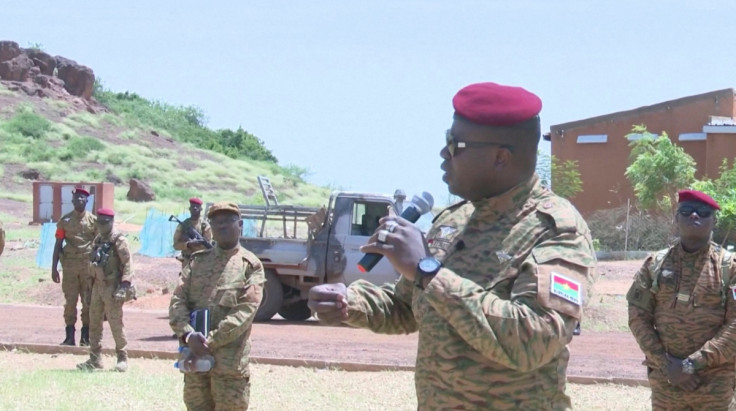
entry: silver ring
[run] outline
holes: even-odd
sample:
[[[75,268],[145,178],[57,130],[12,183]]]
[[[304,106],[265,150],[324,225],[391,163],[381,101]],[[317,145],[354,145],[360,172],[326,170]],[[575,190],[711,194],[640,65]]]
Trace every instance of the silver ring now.
[[[389,233],[389,231],[387,230],[383,230],[383,229],[378,231],[377,239],[379,243],[384,243],[386,242],[386,238]]]
[[[389,233],[393,233],[398,226],[398,223],[392,220],[387,222],[386,223],[386,228]]]

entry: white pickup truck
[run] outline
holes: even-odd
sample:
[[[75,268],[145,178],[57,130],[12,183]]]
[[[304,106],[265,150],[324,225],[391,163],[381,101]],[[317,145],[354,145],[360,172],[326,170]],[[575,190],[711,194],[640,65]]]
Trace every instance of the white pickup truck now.
[[[398,189],[395,196],[338,191],[331,194],[327,207],[318,208],[271,204],[266,197],[266,206],[240,206],[244,225],[251,230],[240,239],[241,245],[257,255],[264,265],[267,280],[261,305],[256,315],[255,321],[267,321],[277,313],[286,320],[301,321],[309,318],[312,314],[307,306],[308,291],[312,286],[325,283],[341,283],[349,284],[359,279],[364,279],[376,284],[395,281],[399,275],[387,260],[383,259],[370,271],[366,273],[359,271],[357,264],[363,255],[358,248],[365,243],[379,225],[378,220],[389,213],[400,214],[404,196]]]

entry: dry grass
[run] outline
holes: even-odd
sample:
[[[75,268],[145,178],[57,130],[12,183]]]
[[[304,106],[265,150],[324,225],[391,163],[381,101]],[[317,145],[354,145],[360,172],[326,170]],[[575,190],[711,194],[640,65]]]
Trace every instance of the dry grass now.
[[[183,410],[184,406],[181,397],[183,386],[182,375],[172,367],[172,361],[131,359],[129,372],[122,374],[110,371],[103,371],[91,373],[76,371],[74,366],[87,358],[77,355],[45,355],[4,351],[0,355],[0,410],[66,410],[89,409],[124,410]],[[356,372],[263,365],[252,365],[251,410],[322,410],[327,408],[347,410],[415,410],[416,406],[412,372]],[[567,388],[575,409],[588,410],[649,410],[649,389],[641,387],[628,387],[609,384],[593,385],[579,385],[569,384]],[[108,370],[114,366],[114,357],[104,357],[103,362]]]

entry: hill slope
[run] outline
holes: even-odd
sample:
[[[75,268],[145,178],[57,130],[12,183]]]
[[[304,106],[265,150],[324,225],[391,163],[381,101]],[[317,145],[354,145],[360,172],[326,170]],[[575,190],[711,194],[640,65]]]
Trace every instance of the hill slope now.
[[[109,181],[115,183],[116,208],[134,210],[152,205],[125,204],[129,178],[138,178],[151,185],[162,207],[185,207],[186,199],[197,195],[208,201],[229,200],[244,203],[263,204],[256,178],[259,174],[270,177],[281,202],[316,206],[324,204],[329,196],[329,189],[304,183],[301,176],[273,162],[238,159],[181,142],[165,129],[149,124],[129,113],[115,113],[100,105],[92,106],[78,97],[56,98],[32,96],[11,89],[14,82],[0,81],[0,184],[2,196],[31,201],[31,181],[21,176],[22,172],[37,171],[39,180],[70,181]]]

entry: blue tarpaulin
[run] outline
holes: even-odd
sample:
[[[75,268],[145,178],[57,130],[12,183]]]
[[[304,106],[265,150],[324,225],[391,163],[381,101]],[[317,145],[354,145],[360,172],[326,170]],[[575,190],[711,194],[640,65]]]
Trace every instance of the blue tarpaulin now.
[[[171,257],[178,253],[173,247],[173,236],[176,229],[177,223],[168,221],[171,214],[151,208],[147,213],[146,219],[139,235],[141,246],[137,253],[143,255],[153,257]],[[45,268],[51,267],[55,239],[56,223],[43,223],[40,244],[36,257],[36,263],[38,267]],[[255,235],[254,221],[248,220],[244,220],[242,234],[251,236]],[[181,222],[189,217],[189,213],[179,213],[177,217]]]
[[[36,256],[36,265],[41,268],[50,269],[52,264],[53,250],[56,242],[55,235],[57,224],[52,222],[47,222],[42,225],[40,244]]]
[[[141,242],[141,248],[138,252],[139,254],[152,257],[169,257],[174,256],[177,252],[173,247],[173,236],[176,229],[177,223],[168,221],[171,214],[162,212],[155,209],[149,209],[139,237]],[[180,221],[184,221],[190,215],[182,213],[176,216]]]

